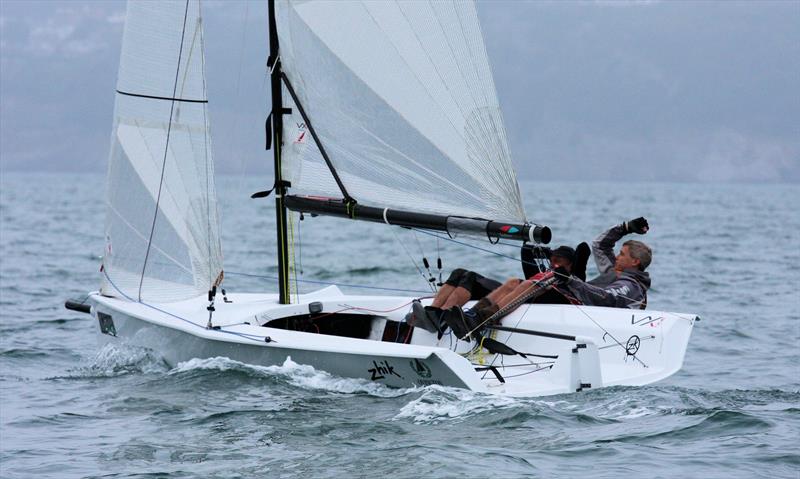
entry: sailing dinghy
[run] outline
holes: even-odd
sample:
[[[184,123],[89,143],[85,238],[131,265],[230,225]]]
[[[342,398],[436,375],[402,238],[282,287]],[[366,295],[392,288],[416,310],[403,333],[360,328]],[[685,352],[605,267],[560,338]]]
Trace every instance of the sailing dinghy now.
[[[101,287],[83,304],[68,302],[67,306],[93,315],[103,341],[121,341],[153,349],[171,365],[194,358],[224,357],[254,365],[281,365],[287,358],[336,375],[379,382],[394,387],[437,385],[514,395],[548,395],[616,385],[644,385],[666,378],[680,369],[696,316],[687,314],[568,305],[523,304],[485,334],[519,354],[493,354],[478,343],[411,327],[404,321],[413,297],[344,295],[335,285],[307,294],[291,294],[290,230],[286,222],[290,214],[330,215],[462,236],[536,244],[549,242],[550,229],[527,220],[511,160],[500,109],[474,3],[459,1],[269,0],[271,111],[266,128],[274,160],[275,182],[272,189],[252,196],[265,197],[274,191],[279,271],[279,294],[223,294],[224,277],[210,137],[200,4],[197,0],[165,2],[129,2],[119,72],[108,176],[107,213]]]

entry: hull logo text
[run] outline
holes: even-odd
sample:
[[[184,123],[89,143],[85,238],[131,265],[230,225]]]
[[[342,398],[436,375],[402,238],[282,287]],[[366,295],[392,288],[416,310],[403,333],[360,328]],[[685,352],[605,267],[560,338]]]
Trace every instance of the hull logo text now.
[[[393,375],[397,377],[402,379],[402,376],[395,372],[394,368],[389,362],[384,360],[379,362],[373,361],[372,362],[373,367],[368,369],[368,372],[371,373],[371,379],[373,381],[386,378],[386,376]]]

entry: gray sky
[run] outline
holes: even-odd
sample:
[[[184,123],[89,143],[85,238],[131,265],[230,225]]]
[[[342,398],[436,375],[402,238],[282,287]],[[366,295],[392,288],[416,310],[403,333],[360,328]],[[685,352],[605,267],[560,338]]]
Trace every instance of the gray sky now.
[[[800,181],[800,1],[772,1],[691,1],[587,2],[512,1],[481,2],[479,10],[519,177],[563,180]],[[106,171],[118,60],[125,4],[117,1],[0,1],[0,160],[3,170]],[[263,121],[269,94],[263,76],[266,53],[266,2],[229,1],[205,2],[206,49],[212,129],[218,172],[238,174],[271,171],[271,159],[263,150]]]

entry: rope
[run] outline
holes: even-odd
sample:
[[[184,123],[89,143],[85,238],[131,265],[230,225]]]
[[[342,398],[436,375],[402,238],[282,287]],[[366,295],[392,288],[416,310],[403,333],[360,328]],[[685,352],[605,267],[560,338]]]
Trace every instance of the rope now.
[[[442,275],[442,269],[443,263],[441,257],[440,241],[438,237],[436,240],[437,256],[438,281],[437,286],[439,287],[443,286]]]
[[[434,233],[420,229],[415,228],[411,228],[412,230],[420,232],[437,238],[442,239],[453,242],[457,244],[479,250],[497,256],[509,259],[516,261],[520,261],[518,258],[504,254],[500,253],[471,244],[456,240],[448,236],[444,236]]]
[[[303,283],[329,285],[364,289],[400,292],[409,293],[417,293],[425,295],[430,294],[432,291],[427,291],[406,289],[371,286],[355,284],[330,282],[325,281],[302,279],[297,279],[298,282]],[[226,275],[235,275],[268,280],[277,280],[278,278],[274,276],[252,274],[250,273],[226,271]]]
[[[528,291],[522,293],[508,304],[487,318],[467,333],[467,336],[469,336],[484,326],[484,325],[502,317],[511,312],[530,299],[544,287],[554,284],[553,277],[545,277],[533,283]],[[538,287],[540,283],[543,283],[542,287]]]
[[[289,228],[289,233],[288,252],[290,276],[294,278],[294,288],[296,301],[299,302],[299,289],[297,275],[295,252],[294,227],[294,213],[288,212]],[[291,281],[289,281],[290,288],[289,295],[291,298]]]
[[[301,227],[304,214],[300,213],[299,220],[297,224],[297,233],[298,241],[297,239],[298,253],[299,258],[298,263],[299,272],[302,276],[304,273],[302,262],[302,246]]]
[[[103,274],[109,283],[122,297],[131,302],[140,304],[144,306],[189,324],[193,326],[204,330],[208,330],[205,326],[157,307],[144,302],[140,300],[135,300],[126,294],[114,283],[105,270],[103,270]],[[265,342],[267,336],[261,336],[250,334],[224,330],[220,325],[220,329],[212,329],[215,331],[240,337],[261,343]]]
[[[415,231],[412,231],[413,236],[421,255],[424,267],[428,274],[428,278],[427,279],[429,283],[435,283],[435,279],[431,273],[430,266],[425,253],[422,245]],[[433,291],[437,291],[434,288]]]
[[[399,238],[394,229],[390,225],[390,230],[392,233],[396,242],[400,244],[403,249],[420,275],[425,281],[431,290],[431,292],[435,292],[435,286],[430,283],[422,270],[414,259],[410,252],[406,246]]]
[[[615,342],[619,346],[627,351],[627,348],[608,331],[604,328],[577,304],[572,304],[583,314],[596,325]],[[556,288],[557,291],[568,300],[574,300],[570,296]],[[644,362],[635,355],[633,355],[633,358],[643,365],[645,368],[649,368]]]
[[[130,302],[140,304],[146,307],[186,323],[190,325],[204,330],[208,330],[208,328],[188,319],[175,314],[139,300],[135,300],[123,292],[112,280],[104,269],[103,274],[111,286],[124,298]],[[237,323],[232,325],[220,326],[219,329],[212,329],[214,331],[239,337],[261,343],[265,343],[267,336],[263,336],[252,334],[224,330],[223,327],[240,325],[245,323]],[[380,310],[346,305],[343,309],[320,316],[319,318],[351,310],[365,311],[375,313],[386,313],[398,310],[411,304],[411,302],[407,302],[399,306],[386,310]],[[276,342],[272,340],[269,342]]]
[[[503,363],[503,355],[497,354],[491,361],[489,366],[494,366],[495,362],[499,357],[501,361],[501,368],[505,368],[505,365]],[[526,317],[530,309],[526,309],[517,321],[513,328],[518,328],[523,319]],[[508,342],[515,333],[511,332],[506,342]],[[489,371],[488,369],[484,374],[481,379],[485,379]],[[533,361],[528,360],[532,365]]]

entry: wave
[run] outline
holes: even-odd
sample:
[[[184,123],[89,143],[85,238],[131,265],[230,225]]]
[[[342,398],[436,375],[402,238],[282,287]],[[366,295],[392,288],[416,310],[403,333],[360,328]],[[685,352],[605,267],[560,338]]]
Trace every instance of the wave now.
[[[441,420],[469,418],[490,411],[505,410],[523,404],[525,400],[508,397],[475,392],[435,385],[431,385],[425,388],[420,396],[414,399],[402,407],[394,419],[410,419],[416,422],[437,422]]]
[[[164,360],[151,350],[122,343],[108,343],[96,352],[94,356],[88,360],[86,364],[71,370],[69,375],[53,377],[48,379],[70,379],[109,378],[132,374],[150,374],[167,372],[168,367]]]
[[[534,417],[569,423],[622,423],[649,417],[664,416],[688,417],[704,416],[711,421],[723,421],[735,428],[745,428],[770,426],[753,416],[753,412],[767,409],[772,411],[789,412],[797,410],[800,403],[800,392],[773,389],[765,390],[725,390],[712,392],[703,390],[673,387],[612,387],[583,393],[541,398],[513,398],[479,393],[463,390],[430,386],[419,396],[401,408],[395,419],[410,419],[415,422],[435,422],[449,420],[482,419],[491,423],[505,423],[512,417],[520,422]]]
[[[247,364],[222,357],[195,359],[180,363],[167,374],[173,377],[192,377],[203,376],[205,372],[211,371],[234,372],[241,373],[248,377],[276,379],[284,383],[301,389],[325,391],[334,393],[351,394],[364,394],[380,397],[398,397],[415,390],[414,388],[402,389],[392,389],[381,384],[362,379],[346,378],[334,376],[324,371],[317,370],[311,366],[298,364],[289,357],[281,365],[263,366]]]
[[[648,430],[638,433],[626,434],[605,438],[595,439],[595,443],[625,443],[646,444],[650,442],[655,442],[662,445],[666,442],[679,442],[699,440],[706,440],[710,438],[721,438],[739,436],[764,432],[770,430],[773,426],[770,422],[757,418],[755,415],[743,412],[724,410],[717,410],[704,413],[705,417],[689,424],[682,422],[671,424],[671,428],[665,431],[652,432]]]
[[[51,356],[55,352],[51,349],[47,350],[28,348],[10,348],[6,349],[0,350],[0,357],[12,359],[39,360],[45,359]],[[59,349],[58,352],[70,353],[71,351],[64,349]]]

